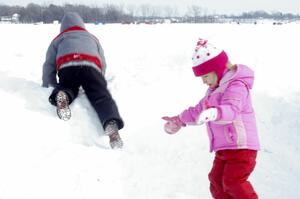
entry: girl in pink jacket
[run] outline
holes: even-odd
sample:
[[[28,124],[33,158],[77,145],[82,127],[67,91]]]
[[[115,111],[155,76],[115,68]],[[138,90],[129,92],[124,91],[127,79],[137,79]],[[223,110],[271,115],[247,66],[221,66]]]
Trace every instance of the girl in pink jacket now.
[[[251,184],[247,179],[254,169],[256,162],[257,151],[260,147],[257,132],[255,115],[251,101],[250,89],[252,89],[254,78],[254,73],[251,69],[244,65],[232,65],[229,61],[225,51],[218,49],[206,40],[199,39],[193,57],[193,71],[196,77],[200,76],[204,84],[208,85],[208,89],[205,96],[194,106],[190,107],[177,116],[171,117],[162,117],[167,121],[164,127],[167,133],[173,134],[179,131],[181,127],[188,125],[197,125],[206,124],[210,143],[210,152],[215,151],[215,157],[212,168],[209,174],[210,190],[214,199],[228,199],[232,198],[237,199],[256,199],[258,197]]]

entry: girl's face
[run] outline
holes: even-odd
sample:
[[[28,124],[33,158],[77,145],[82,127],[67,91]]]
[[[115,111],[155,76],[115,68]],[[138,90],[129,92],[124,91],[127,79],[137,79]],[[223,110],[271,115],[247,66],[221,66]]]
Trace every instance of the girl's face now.
[[[218,78],[215,72],[211,72],[209,73],[208,73],[204,75],[201,76],[203,83],[207,85],[211,88],[214,88],[218,86]]]

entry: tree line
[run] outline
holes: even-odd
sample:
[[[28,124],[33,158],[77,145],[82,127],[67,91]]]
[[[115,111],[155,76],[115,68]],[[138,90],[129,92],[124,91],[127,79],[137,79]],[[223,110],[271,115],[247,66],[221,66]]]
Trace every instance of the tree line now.
[[[299,15],[289,14],[278,12],[269,13],[264,11],[245,12],[242,14],[236,16],[209,14],[207,8],[202,8],[201,6],[195,5],[189,6],[185,14],[179,14],[177,7],[165,6],[158,7],[147,4],[138,6],[130,5],[126,6],[122,5],[118,5],[108,4],[100,6],[93,6],[66,4],[62,6],[52,4],[46,5],[42,5],[31,3],[26,6],[16,6],[0,5],[0,16],[10,16],[16,13],[19,14],[19,23],[34,23],[38,22],[49,23],[53,23],[53,21],[60,21],[65,12],[74,11],[80,14],[86,23],[128,23],[140,21],[150,21],[162,19],[173,19],[177,22],[200,23],[210,22],[215,22],[220,19],[220,17],[224,18],[245,19],[256,19],[260,18],[281,19],[299,19]]]

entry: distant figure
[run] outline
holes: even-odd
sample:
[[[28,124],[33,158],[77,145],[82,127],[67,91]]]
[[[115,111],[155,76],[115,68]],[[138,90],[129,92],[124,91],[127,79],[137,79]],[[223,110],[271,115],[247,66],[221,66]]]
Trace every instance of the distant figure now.
[[[178,132],[183,127],[187,125],[199,125],[206,124],[210,143],[210,152],[215,151],[215,157],[212,168],[209,174],[210,186],[210,190],[213,198],[218,199],[257,199],[257,195],[248,179],[256,164],[256,160],[257,152],[260,147],[256,124],[255,114],[252,105],[250,91],[252,88],[254,80],[254,72],[246,66],[238,64],[234,65],[229,62],[226,52],[217,48],[206,40],[200,39],[197,44],[193,58],[193,71],[196,77],[200,76],[204,84],[208,85],[208,89],[205,96],[194,106],[190,107],[177,116],[169,117],[166,116],[162,118],[167,121],[164,127],[167,133],[172,134]]]
[[[55,88],[49,98],[50,103],[56,106],[59,118],[66,120],[70,119],[71,113],[69,106],[78,95],[80,86],[83,88],[91,104],[96,111],[106,134],[110,139],[110,144],[112,148],[122,148],[123,143],[119,134],[118,130],[123,128],[124,124],[122,119],[119,114],[118,108],[107,87],[107,83],[104,76],[105,74],[106,64],[103,50],[97,38],[87,31],[81,17],[76,13],[69,12],[65,14],[61,22],[60,34],[55,37],[48,48],[45,62],[43,66],[42,86],[45,87],[53,86]],[[58,84],[56,76],[58,74]]]

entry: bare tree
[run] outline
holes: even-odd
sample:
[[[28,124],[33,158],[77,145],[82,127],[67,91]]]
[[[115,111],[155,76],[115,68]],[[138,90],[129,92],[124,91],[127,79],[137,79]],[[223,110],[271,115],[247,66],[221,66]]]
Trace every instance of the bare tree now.
[[[131,4],[127,6],[126,9],[127,12],[126,13],[132,16],[137,16],[137,7],[134,5]]]
[[[174,16],[174,9],[170,6],[164,6],[164,9],[165,17],[169,18],[173,16]]]
[[[117,7],[111,4],[107,4],[104,8],[105,18],[106,18],[106,22],[112,23],[116,23],[121,21],[122,16],[122,12],[121,14]]]
[[[199,21],[200,15],[201,17],[202,8],[200,6],[196,5],[193,5],[189,7],[188,10],[191,15],[194,19],[194,23],[198,23]]]
[[[25,9],[25,12],[23,16],[25,20],[25,21],[30,22],[41,22],[43,19],[43,11],[41,6],[37,4],[31,3],[30,4],[29,3]]]
[[[143,4],[140,6],[141,15],[143,18],[144,21],[147,17],[151,16],[150,15],[150,9],[151,11],[150,6],[149,4]]]

